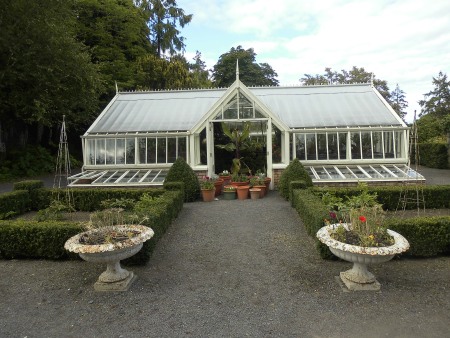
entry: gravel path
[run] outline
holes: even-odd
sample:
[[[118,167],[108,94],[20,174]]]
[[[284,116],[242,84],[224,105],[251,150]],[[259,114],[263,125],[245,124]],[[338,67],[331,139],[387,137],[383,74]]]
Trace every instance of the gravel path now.
[[[334,280],[340,271],[350,268],[350,263],[321,260],[315,250],[313,241],[306,233],[295,211],[274,191],[262,200],[200,202],[187,204],[159,244],[147,266],[131,268],[139,277],[128,293],[95,293],[92,285],[105,267],[86,262],[18,261],[0,261],[0,337],[273,337],[442,337],[450,335],[450,257],[417,260],[399,259],[371,268],[382,285],[381,292],[344,292]]]

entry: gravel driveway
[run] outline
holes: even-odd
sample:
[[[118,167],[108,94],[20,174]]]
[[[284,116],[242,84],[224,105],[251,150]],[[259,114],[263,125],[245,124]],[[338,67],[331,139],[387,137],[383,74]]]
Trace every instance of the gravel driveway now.
[[[349,268],[351,263],[321,260],[315,250],[313,241],[306,233],[296,212],[274,191],[262,200],[200,202],[187,204],[159,244],[147,266],[131,268],[139,277],[128,293],[95,293],[92,286],[104,266],[80,261],[68,262],[38,261],[0,261],[0,337],[273,337],[439,337],[450,336],[450,257],[427,259],[397,259],[371,268],[383,287],[381,292],[344,292],[334,279],[342,271]]]

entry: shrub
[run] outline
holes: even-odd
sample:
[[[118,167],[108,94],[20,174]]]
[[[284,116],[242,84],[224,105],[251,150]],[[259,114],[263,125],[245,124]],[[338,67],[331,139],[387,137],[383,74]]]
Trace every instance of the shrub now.
[[[448,143],[435,143],[420,143],[419,148],[420,164],[426,166],[430,168],[447,169],[448,167]]]
[[[312,180],[307,172],[303,166],[298,159],[294,159],[286,168],[281,175],[280,180],[278,186],[280,193],[285,199],[289,199],[289,186],[290,182],[302,180],[307,184],[305,185],[309,187],[313,185]]]
[[[11,192],[0,194],[0,220],[8,218],[16,215],[21,214],[27,211],[30,203],[30,199],[29,194],[26,190],[16,190]]]
[[[444,217],[421,217],[409,219],[396,218],[388,220],[386,224],[388,228],[393,230],[403,235],[410,242],[410,248],[405,254],[410,256],[429,257],[450,252],[450,216]]]
[[[291,202],[291,206],[292,204],[292,194],[294,190],[299,189],[307,189],[307,185],[305,181],[304,180],[301,180],[297,181],[291,181],[289,185],[289,199]]]
[[[44,184],[42,180],[25,180],[27,181],[22,181],[14,183],[13,188],[13,190],[24,190],[28,191],[30,196],[28,210],[39,210],[41,205],[40,204],[40,198],[42,191],[43,188],[44,190]]]
[[[321,257],[325,259],[334,259],[336,258],[330,251],[326,245],[322,243],[316,238],[316,234],[319,229],[324,226],[324,219],[329,218],[329,210],[322,201],[321,198],[316,195],[309,189],[305,190],[295,189],[297,190],[293,190],[291,203],[298,213],[309,235],[315,239],[316,243],[316,247]]]
[[[191,202],[197,200],[200,196],[200,185],[197,177],[191,167],[187,164],[183,158],[179,157],[174,163],[170,169],[165,179],[165,182],[184,182],[184,190],[185,202]]]

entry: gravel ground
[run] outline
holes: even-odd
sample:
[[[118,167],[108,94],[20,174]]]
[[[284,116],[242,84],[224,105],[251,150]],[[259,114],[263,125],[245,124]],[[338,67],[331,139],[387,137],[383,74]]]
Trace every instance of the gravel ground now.
[[[450,256],[430,259],[398,259],[370,268],[382,285],[381,292],[344,292],[335,280],[339,272],[350,268],[351,263],[321,260],[296,213],[276,192],[261,200],[200,202],[187,204],[158,245],[150,261],[146,266],[129,268],[139,276],[136,282],[127,293],[98,293],[93,290],[93,284],[104,266],[80,261],[63,262],[43,261],[0,261],[0,337],[273,337],[442,337],[450,335]]]

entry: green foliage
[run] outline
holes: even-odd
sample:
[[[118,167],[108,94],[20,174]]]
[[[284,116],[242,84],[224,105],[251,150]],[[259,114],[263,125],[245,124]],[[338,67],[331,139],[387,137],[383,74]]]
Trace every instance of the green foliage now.
[[[447,169],[449,165],[448,154],[448,149],[449,145],[446,143],[420,143],[419,148],[420,164],[426,166],[430,168]]]
[[[42,180],[28,180],[24,181],[16,182],[13,184],[13,190],[26,190],[30,192],[31,191],[37,189],[43,188],[44,186],[44,184]]]
[[[350,71],[343,70],[342,69],[340,73],[336,71],[332,71],[329,67],[325,68],[325,74],[321,75],[317,74],[316,75],[304,74],[305,77],[300,79],[303,85],[319,85],[328,84],[351,83],[370,83],[373,73],[366,71],[363,67],[359,68],[354,66]],[[385,80],[376,79],[374,74],[373,79],[373,83],[375,87],[386,100],[386,101],[390,103],[392,102],[391,95],[389,88]]]
[[[388,220],[387,227],[399,233],[405,237],[410,244],[410,248],[405,254],[410,256],[423,257],[428,257],[450,253],[450,216],[444,217],[421,217],[409,219],[397,218]]]
[[[288,200],[289,196],[289,188],[290,182],[295,181],[303,180],[306,184],[309,187],[313,185],[312,180],[303,166],[298,159],[294,159],[286,168],[281,175],[280,180],[278,186],[279,191],[281,196]]]
[[[190,202],[194,201],[198,199],[200,195],[200,186],[199,181],[196,175],[192,169],[185,161],[183,158],[179,157],[170,168],[168,173],[165,179],[165,182],[184,182],[184,190],[185,202]]]
[[[289,199],[291,202],[292,207],[293,199],[292,194],[294,190],[301,189],[306,189],[308,188],[307,183],[303,180],[299,180],[295,181],[291,181],[289,184]]]
[[[445,136],[446,130],[445,132],[444,126],[442,122],[442,118],[432,114],[428,114],[421,117],[416,121],[417,127],[418,137],[419,143],[428,143],[429,141],[437,136]]]
[[[112,198],[114,199],[109,199],[101,201],[101,206],[103,209],[120,208],[126,210],[131,210],[136,202],[134,199],[130,198]],[[144,193],[144,195],[148,195],[148,193]]]
[[[397,83],[395,90],[391,92],[390,96],[391,100],[391,105],[394,110],[403,120],[407,114],[406,109],[408,107],[408,103],[405,98],[405,93],[404,91],[400,89],[399,85]]]
[[[432,83],[435,87],[429,93],[425,94],[425,99],[418,102],[422,109],[421,116],[428,114],[436,116],[442,118],[450,116],[450,81],[447,76],[447,75],[440,71],[436,78],[433,77]]]
[[[44,221],[54,220],[55,221],[59,221],[64,219],[64,213],[69,212],[73,212],[74,210],[72,207],[58,200],[53,200],[50,202],[50,206],[44,209],[38,211],[38,213],[37,220],[41,222]]]
[[[42,222],[17,220],[15,221],[0,221],[0,257],[4,259],[30,258],[43,259],[59,259],[72,258],[77,257],[68,253],[64,248],[64,244],[67,239],[79,233],[82,229],[81,225],[71,222],[60,222],[52,221]]]
[[[316,237],[317,231],[324,226],[324,219],[329,218],[329,210],[322,200],[309,189],[297,189],[293,191],[292,196],[293,200],[291,201],[292,205],[298,213],[309,235],[315,239],[317,249],[321,257],[325,259],[336,259],[325,244],[321,243]]]
[[[45,173],[49,173],[55,170],[55,160],[48,150],[40,146],[27,146],[26,148],[13,150],[7,153],[6,159],[0,164],[0,177],[4,180],[12,179],[20,177],[35,176]]]
[[[0,220],[3,219],[9,218],[15,215],[23,213],[29,209],[30,199],[28,191],[24,190],[16,190],[11,192],[0,194]]]
[[[265,63],[258,64],[256,61],[256,54],[252,48],[245,50],[240,46],[231,48],[229,52],[222,54],[213,69],[212,75],[214,80],[214,84],[218,87],[229,87],[236,79],[236,60],[239,60],[239,79],[247,86],[276,86],[279,82],[276,78],[278,75],[269,64]]]
[[[166,182],[166,180],[163,184],[164,189],[167,191],[180,191],[184,197],[184,183],[182,182]]]

